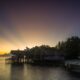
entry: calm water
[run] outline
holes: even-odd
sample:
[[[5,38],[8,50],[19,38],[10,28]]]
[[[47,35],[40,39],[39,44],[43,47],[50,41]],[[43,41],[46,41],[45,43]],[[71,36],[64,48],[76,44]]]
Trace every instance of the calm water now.
[[[17,65],[5,64],[4,58],[0,58],[0,80],[80,80],[80,77],[71,73],[68,72],[61,68],[57,67],[56,68],[54,67],[47,67],[33,66],[25,64],[23,65]]]

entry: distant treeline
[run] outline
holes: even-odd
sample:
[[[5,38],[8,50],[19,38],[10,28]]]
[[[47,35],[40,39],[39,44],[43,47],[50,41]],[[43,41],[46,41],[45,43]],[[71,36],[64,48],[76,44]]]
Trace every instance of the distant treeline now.
[[[79,58],[80,54],[80,38],[76,36],[73,36],[69,38],[65,41],[59,42],[56,46],[55,48],[64,54],[65,59],[72,59]]]
[[[16,51],[12,50],[10,53],[10,54],[15,55],[16,55],[16,58],[19,62],[19,58],[21,61],[21,57],[23,60],[23,58],[28,61],[33,61],[37,62],[38,61],[43,61],[41,62],[46,61],[52,61],[56,60],[60,61],[61,59],[61,61],[69,59],[75,59],[79,58],[80,54],[80,38],[76,36],[73,36],[69,38],[65,41],[59,42],[55,47],[51,47],[47,45],[37,46],[34,47],[30,49],[31,48],[26,47],[26,49],[22,51],[18,50],[14,50]]]

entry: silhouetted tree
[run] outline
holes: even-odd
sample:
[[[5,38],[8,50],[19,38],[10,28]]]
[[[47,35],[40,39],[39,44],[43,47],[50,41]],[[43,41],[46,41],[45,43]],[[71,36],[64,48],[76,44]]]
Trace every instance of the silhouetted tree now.
[[[67,40],[63,42],[59,42],[57,46],[56,47],[58,50],[63,52],[65,56],[66,59],[74,59],[78,57],[80,52],[80,38],[75,36],[71,36],[73,37],[67,39]]]
[[[43,45],[41,46],[36,46],[30,49],[27,49],[26,52],[25,56],[26,54],[26,59],[29,59],[27,60],[32,59],[32,61],[43,61],[45,56],[48,55],[52,54],[53,56],[54,54],[55,48],[53,48],[47,45]]]

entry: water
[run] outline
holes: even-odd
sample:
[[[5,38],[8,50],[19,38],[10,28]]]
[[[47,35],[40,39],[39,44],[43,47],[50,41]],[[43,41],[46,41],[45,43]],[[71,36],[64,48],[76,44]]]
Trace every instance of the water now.
[[[0,58],[0,80],[80,80],[80,77],[74,74],[70,73],[66,71],[62,68],[58,67],[52,67],[42,66],[44,67],[40,66],[33,66],[28,64],[20,65],[5,64],[4,58]]]

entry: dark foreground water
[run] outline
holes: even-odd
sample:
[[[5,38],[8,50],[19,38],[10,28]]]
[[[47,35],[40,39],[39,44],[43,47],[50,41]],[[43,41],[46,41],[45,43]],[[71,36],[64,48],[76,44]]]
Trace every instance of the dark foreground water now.
[[[0,80],[80,80],[79,73],[77,74],[78,73],[74,73],[76,74],[70,73],[66,71],[62,68],[58,67],[54,67],[48,66],[50,67],[44,66],[32,66],[28,64],[20,65],[5,64],[4,59],[2,58],[0,58]]]

